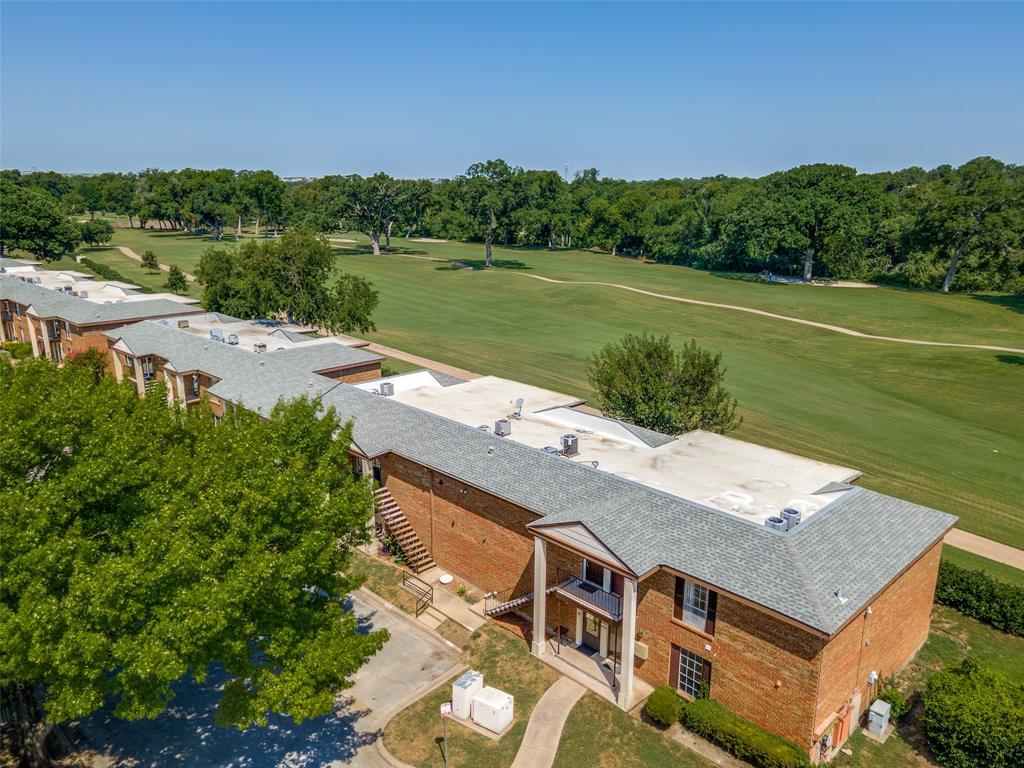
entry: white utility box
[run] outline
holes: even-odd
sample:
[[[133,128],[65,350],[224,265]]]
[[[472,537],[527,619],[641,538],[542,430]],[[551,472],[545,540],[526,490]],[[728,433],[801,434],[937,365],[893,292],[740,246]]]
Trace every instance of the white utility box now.
[[[472,718],[475,723],[495,733],[501,733],[512,723],[514,702],[513,696],[487,685],[481,689],[473,699],[472,712]]]
[[[483,687],[483,675],[475,670],[468,670],[452,683],[452,713],[456,718],[469,719],[471,715],[473,699]]]
[[[890,722],[891,705],[881,699],[877,699],[871,705],[868,713],[867,728],[869,732],[877,737],[882,737]]]

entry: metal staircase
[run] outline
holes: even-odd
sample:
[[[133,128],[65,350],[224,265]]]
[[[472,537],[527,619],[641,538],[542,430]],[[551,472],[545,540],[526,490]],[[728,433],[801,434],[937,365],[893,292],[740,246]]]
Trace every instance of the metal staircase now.
[[[386,531],[397,543],[406,564],[414,573],[418,574],[436,565],[433,559],[395,499],[384,486],[374,491],[376,510]]]
[[[514,588],[508,588],[500,591],[485,593],[485,602],[484,615],[491,618],[513,611],[533,601],[533,591],[514,597],[510,597]],[[545,594],[551,594],[557,589],[558,585],[547,587]]]

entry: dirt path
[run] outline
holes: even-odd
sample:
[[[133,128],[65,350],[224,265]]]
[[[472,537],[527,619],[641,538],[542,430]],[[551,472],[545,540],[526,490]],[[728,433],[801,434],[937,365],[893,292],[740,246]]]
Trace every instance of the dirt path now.
[[[141,263],[142,257],[128,247],[117,245],[116,248],[126,256]],[[185,279],[189,282],[197,282],[196,277],[188,272],[183,272]],[[165,272],[170,272],[170,265],[159,263],[159,269]]]
[[[597,286],[608,287],[632,292],[656,298],[696,305],[731,310],[813,327],[853,337],[904,344],[974,349],[1024,354],[1024,349],[992,345],[943,342],[883,336],[865,333],[842,327],[775,313],[750,307],[686,298],[658,293],[621,284],[592,281],[573,281],[561,280],[520,272],[515,274],[552,284]]]
[[[365,348],[376,353],[399,359],[459,378],[466,379],[480,378],[480,374],[465,370],[433,360],[379,344],[370,342]]]

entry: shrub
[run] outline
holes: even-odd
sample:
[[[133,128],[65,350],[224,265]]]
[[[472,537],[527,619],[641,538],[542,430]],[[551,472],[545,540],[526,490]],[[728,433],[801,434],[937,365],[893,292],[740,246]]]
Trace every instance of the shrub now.
[[[2,344],[3,349],[9,352],[14,359],[23,359],[31,357],[32,353],[32,348],[30,343],[26,342],[7,341]]]
[[[698,699],[686,704],[681,717],[682,723],[687,729],[717,744],[736,757],[763,768],[803,768],[810,764],[807,754],[789,742],[730,712],[712,699]]]
[[[112,268],[87,257],[83,257],[80,262],[105,280],[124,282],[134,284],[120,273]],[[152,289],[141,286],[137,289],[142,293],[153,293]]]
[[[924,713],[922,719],[929,747],[938,762],[952,768],[1007,768],[1024,765],[1024,686],[979,665],[975,659],[967,658],[958,665],[944,669],[931,677],[924,692]]]
[[[979,570],[968,569],[943,561],[940,566],[935,596],[936,602],[952,607],[972,617],[989,624],[1005,632],[1024,637],[1024,587],[1000,581]]]
[[[890,715],[890,719],[895,722],[905,716],[910,709],[910,705],[905,695],[896,687],[888,687],[879,692],[877,698],[886,702],[891,706]]]
[[[663,727],[668,727],[679,720],[684,707],[684,702],[671,686],[666,685],[658,688],[651,693],[646,702],[644,710],[646,715],[653,721]]]

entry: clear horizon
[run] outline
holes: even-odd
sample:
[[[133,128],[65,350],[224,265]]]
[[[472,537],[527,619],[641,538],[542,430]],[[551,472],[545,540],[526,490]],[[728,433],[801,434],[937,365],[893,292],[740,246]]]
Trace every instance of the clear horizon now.
[[[811,162],[844,163],[865,172],[962,163],[980,154],[1024,164],[1024,5],[1017,3],[869,4],[597,4],[65,3],[3,2],[0,6],[0,166],[83,173],[161,168],[268,168],[285,177],[385,171],[399,177],[451,177],[478,161],[499,157],[522,167],[575,171],[594,166],[606,177],[645,179],[717,175],[756,176]]]

